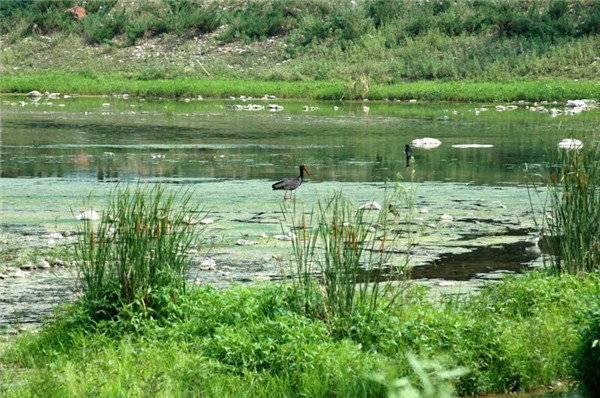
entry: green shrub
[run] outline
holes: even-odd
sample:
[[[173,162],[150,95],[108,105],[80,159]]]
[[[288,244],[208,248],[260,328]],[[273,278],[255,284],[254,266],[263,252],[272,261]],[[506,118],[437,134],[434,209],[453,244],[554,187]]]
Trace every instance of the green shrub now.
[[[549,235],[543,237],[539,243],[549,247],[551,253],[557,255],[553,258],[552,265],[555,271],[572,273],[587,272],[600,269],[600,205],[600,146],[597,147],[563,151],[561,167],[558,174],[553,174],[550,179],[550,216],[547,227]]]
[[[578,350],[576,354],[576,376],[591,395],[593,397],[600,397],[600,300],[595,309],[589,312],[587,321],[583,331],[581,342]]]
[[[184,292],[186,272],[189,266],[188,251],[195,242],[196,236],[188,218],[198,210],[190,205],[190,193],[184,193],[181,197],[166,193],[164,187],[158,186],[151,188],[137,186],[115,191],[97,227],[90,221],[85,222],[81,236],[76,247],[78,269],[83,290],[83,300],[95,320],[112,319],[118,316],[134,317],[140,314],[157,319],[169,312],[173,299]]]

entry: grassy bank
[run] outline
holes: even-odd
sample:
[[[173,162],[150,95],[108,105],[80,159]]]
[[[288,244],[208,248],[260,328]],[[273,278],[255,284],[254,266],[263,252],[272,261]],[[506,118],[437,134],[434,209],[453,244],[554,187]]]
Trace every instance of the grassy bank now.
[[[205,2],[158,0],[150,2],[137,0],[79,1],[70,0],[50,1],[8,0],[0,3],[0,71],[2,75],[58,72],[100,74],[113,73],[133,80],[194,79],[279,81],[340,82],[354,86],[352,91],[359,96],[370,86],[411,81],[478,81],[597,80],[600,73],[600,17],[600,2],[579,0],[539,0],[509,3],[502,0],[474,1],[346,0],[334,2],[320,0],[218,1]],[[77,22],[66,11],[67,7],[83,5],[88,16]]]
[[[6,75],[0,81],[0,93],[26,93],[33,90],[88,95],[100,95],[117,93],[153,97],[192,97],[200,95],[205,97],[222,98],[245,95],[259,98],[267,94],[283,98],[327,99],[331,100],[365,98],[374,100],[393,99],[403,100],[414,99],[437,101],[503,101],[526,100],[534,101],[547,100],[563,100],[581,98],[600,98],[600,82],[592,81],[552,81],[548,80],[500,82],[478,82],[474,81],[452,82],[420,81],[386,85],[381,84],[368,86],[358,92],[353,84],[341,82],[317,81],[298,82],[234,80],[213,80],[198,78],[177,78],[170,80],[143,80],[129,79],[119,75],[98,75],[88,76],[80,74],[51,73],[21,75]]]
[[[133,322],[122,319],[92,323],[81,305],[66,307],[38,333],[22,335],[1,354],[0,394],[4,396],[199,396],[383,396],[386,387],[374,380],[378,374],[388,381],[408,375],[416,387],[420,383],[405,354],[410,351],[421,358],[433,358],[445,368],[464,366],[471,371],[456,381],[457,393],[468,394],[525,390],[551,386],[574,377],[579,359],[577,355],[587,312],[598,299],[600,281],[596,273],[583,277],[551,276],[541,273],[533,273],[523,277],[512,278],[483,290],[479,295],[433,303],[416,290],[408,291],[402,303],[379,313],[373,322],[362,321],[358,312],[352,329],[340,328],[341,324],[303,315],[293,304],[295,300],[293,291],[283,286],[241,287],[220,291],[209,288],[194,288],[174,302],[170,317],[160,321],[139,317]]]

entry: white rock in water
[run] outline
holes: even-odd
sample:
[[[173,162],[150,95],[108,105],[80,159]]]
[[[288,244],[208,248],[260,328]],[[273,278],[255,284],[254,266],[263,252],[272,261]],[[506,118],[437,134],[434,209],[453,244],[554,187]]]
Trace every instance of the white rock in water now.
[[[425,138],[420,138],[412,140],[411,144],[413,147],[425,149],[432,149],[437,147],[441,145],[441,141],[437,139],[428,137],[423,137]]]
[[[93,210],[86,210],[81,212],[80,212],[78,216],[77,217],[78,220],[84,221],[92,221],[99,220],[100,217],[97,211]]]
[[[63,237],[63,235],[61,233],[57,232],[53,232],[49,234],[48,235],[47,237],[51,239],[62,239]]]
[[[208,256],[201,261],[201,269],[206,270],[214,270],[216,267],[216,261]]]
[[[417,103],[417,99],[411,99],[410,98],[409,103]]]
[[[371,201],[364,204],[358,209],[363,210],[381,210],[382,208],[380,204],[375,201]]]
[[[558,143],[558,147],[561,149],[581,149],[583,146],[583,142],[577,139],[565,138]]]
[[[429,209],[424,207],[420,209],[419,208],[419,213],[424,214],[425,214],[429,213]]]
[[[335,111],[339,110],[339,107],[338,106],[334,106],[333,109]]]
[[[583,108],[587,107],[587,104],[585,100],[568,100],[566,104],[567,107],[575,108],[575,107],[579,108]]]
[[[273,238],[277,240],[284,241],[291,241],[292,239],[292,235],[274,235]]]
[[[489,144],[456,144],[451,146],[454,148],[491,148],[495,145]]]
[[[29,273],[21,269],[18,269],[14,272],[13,276],[16,277],[25,277],[29,275]]]
[[[104,103],[103,102],[102,107],[109,107],[112,105],[109,103]]]
[[[244,239],[240,239],[236,241],[236,245],[241,246],[248,246],[257,244],[257,242],[255,241],[248,240]]]
[[[213,224],[215,222],[214,219],[210,218],[203,218],[200,222],[201,224],[206,225]]]
[[[46,269],[51,268],[51,267],[50,263],[46,260],[44,259],[40,259],[37,266],[38,269]]]
[[[502,105],[499,105],[495,107],[496,111],[501,112],[507,110],[507,107]]]
[[[370,107],[368,106],[363,106],[363,112],[365,113],[369,113],[370,109]]]
[[[269,104],[268,106],[268,110],[272,112],[278,112],[283,110],[284,108],[283,106],[276,104]]]
[[[27,96],[31,98],[34,97],[42,97],[42,93],[36,90],[34,90],[27,93]]]
[[[60,98],[60,93],[50,93],[46,96],[50,99],[56,99]]]
[[[452,222],[454,220],[452,215],[447,214],[443,214],[440,218],[441,221],[444,222]]]
[[[189,225],[195,225],[199,222],[198,219],[195,218],[191,216],[185,216],[182,220],[183,223]]]

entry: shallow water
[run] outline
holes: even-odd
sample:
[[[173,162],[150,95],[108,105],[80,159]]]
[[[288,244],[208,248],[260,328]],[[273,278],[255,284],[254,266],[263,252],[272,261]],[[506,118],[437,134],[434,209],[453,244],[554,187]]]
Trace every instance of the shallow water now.
[[[58,302],[65,300],[72,293],[73,279],[67,270],[29,271],[14,277],[13,271],[1,271],[2,266],[19,266],[16,253],[23,247],[34,248],[69,244],[73,238],[51,238],[58,231],[67,235],[77,227],[76,214],[84,208],[102,209],[109,194],[119,183],[137,181],[166,182],[169,189],[192,188],[195,202],[201,203],[215,221],[206,231],[209,244],[199,249],[195,264],[207,255],[217,262],[216,270],[204,270],[195,265],[190,278],[198,282],[221,285],[278,278],[289,253],[289,242],[275,238],[288,230],[281,213],[282,193],[270,191],[271,182],[297,173],[297,164],[307,164],[311,174],[308,181],[296,193],[298,208],[308,212],[318,199],[340,190],[359,205],[371,200],[383,201],[385,180],[405,180],[404,186],[415,191],[417,209],[413,246],[398,247],[397,261],[409,250],[414,277],[443,282],[439,286],[450,286],[454,281],[493,280],[507,272],[521,272],[538,254],[527,239],[536,230],[531,216],[530,192],[524,185],[558,159],[557,143],[563,138],[578,138],[588,146],[598,141],[600,113],[594,110],[571,117],[552,117],[522,109],[497,113],[493,107],[477,116],[473,110],[486,104],[437,104],[369,103],[369,113],[363,112],[363,103],[324,103],[296,101],[270,101],[285,106],[281,112],[231,110],[231,105],[245,103],[238,101],[148,101],[101,98],[42,100],[37,105],[20,97],[2,97],[0,177],[0,256],[5,263],[0,266],[0,325],[17,323],[34,324]],[[435,137],[443,144],[432,150],[416,150],[411,168],[405,168],[404,145],[419,137]],[[492,148],[453,148],[454,144],[491,144]],[[251,246],[236,246],[239,238],[257,242]],[[539,208],[544,197],[533,194],[534,207]],[[304,104],[320,108],[304,113]],[[441,219],[444,214],[452,216],[451,221]]]

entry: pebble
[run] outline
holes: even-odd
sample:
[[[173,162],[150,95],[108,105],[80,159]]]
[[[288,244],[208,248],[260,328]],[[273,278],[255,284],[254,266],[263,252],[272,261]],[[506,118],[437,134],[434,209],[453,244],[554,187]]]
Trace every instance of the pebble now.
[[[257,244],[257,242],[255,241],[248,240],[244,239],[240,239],[236,241],[236,245],[241,246],[248,246]]]
[[[100,217],[97,211],[93,210],[86,210],[81,212],[80,212],[78,216],[77,217],[78,220],[86,221],[90,221],[99,220]]]
[[[65,262],[62,260],[57,258],[52,260],[51,265],[56,266],[65,266]]]
[[[206,225],[213,224],[215,222],[214,219],[210,218],[202,218],[204,219],[200,220],[200,224]]]
[[[376,201],[372,201],[364,204],[358,209],[363,210],[380,210],[382,209],[381,205],[377,202]]]
[[[559,149],[581,149],[583,146],[583,142],[577,139],[569,138],[564,138],[566,139],[562,139],[558,144]]]
[[[42,95],[39,91],[35,90],[28,92],[27,95],[27,96],[31,98],[32,97],[41,97]]]
[[[201,261],[200,268],[202,270],[214,270],[216,267],[216,261],[213,259],[208,257],[206,258],[205,258]]]
[[[47,269],[51,268],[51,267],[50,263],[46,260],[44,259],[40,259],[37,266],[38,269]]]
[[[29,272],[27,272],[21,269],[17,269],[14,273],[13,276],[16,277],[25,277],[29,275]]]
[[[454,220],[453,216],[452,216],[448,214],[444,214],[440,217],[440,221],[445,222],[452,222]]]
[[[293,235],[287,234],[289,235],[285,235],[282,234],[278,235],[274,235],[273,238],[277,240],[284,241],[292,241]]]

